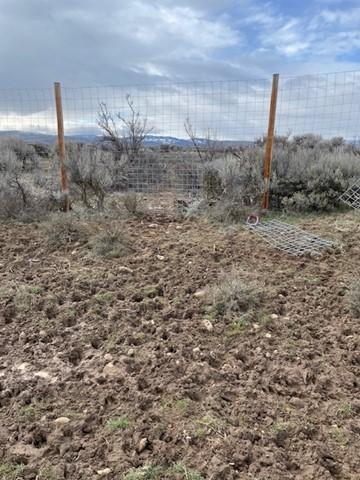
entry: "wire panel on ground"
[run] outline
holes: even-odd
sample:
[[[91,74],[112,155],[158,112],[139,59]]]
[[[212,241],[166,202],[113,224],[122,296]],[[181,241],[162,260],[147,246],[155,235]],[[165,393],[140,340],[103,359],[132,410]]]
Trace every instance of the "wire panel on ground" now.
[[[300,256],[306,254],[315,254],[325,250],[333,248],[336,245],[331,241],[327,240],[300,229],[296,226],[292,225],[276,220],[272,220],[267,222],[262,222],[255,224],[247,224],[246,227],[253,232],[262,238],[275,249],[280,250],[291,255]]]

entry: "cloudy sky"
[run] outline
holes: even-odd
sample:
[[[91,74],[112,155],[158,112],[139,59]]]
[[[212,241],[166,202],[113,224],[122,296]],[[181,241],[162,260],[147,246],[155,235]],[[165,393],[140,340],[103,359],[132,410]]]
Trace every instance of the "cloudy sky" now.
[[[0,0],[0,28],[3,40],[0,44],[0,88],[34,88],[51,86],[56,79],[66,86],[125,85],[183,81],[232,80],[258,78],[268,78],[274,71],[287,76],[360,69],[360,0],[304,0],[300,1],[280,0],[17,0]]]
[[[46,86],[57,79],[68,85],[90,85],[158,81],[164,79],[190,80],[243,78],[252,76],[263,77],[275,71],[293,74],[356,69],[360,62],[360,5],[358,0],[305,0],[301,1],[279,0],[61,0],[0,0],[0,28],[3,40],[0,45],[0,63],[2,71],[0,82],[1,87]]]

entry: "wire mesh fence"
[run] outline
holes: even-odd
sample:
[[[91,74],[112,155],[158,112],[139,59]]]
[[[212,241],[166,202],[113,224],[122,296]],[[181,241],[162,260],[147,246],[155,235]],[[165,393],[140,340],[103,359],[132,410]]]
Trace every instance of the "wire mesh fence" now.
[[[110,151],[122,164],[122,173],[127,189],[141,192],[158,191],[171,191],[194,194],[200,193],[204,185],[204,174],[210,164],[218,165],[230,153],[254,146],[257,139],[265,136],[268,124],[271,89],[271,78],[263,79],[206,82],[146,84],[142,85],[95,87],[62,87],[62,100],[66,143],[88,144]],[[293,77],[280,77],[275,125],[275,135],[293,137],[307,134],[320,135],[325,139],[342,136],[347,144],[359,144],[360,106],[360,71]],[[19,137],[32,144],[55,144],[57,131],[53,88],[46,89],[0,90],[0,136]]]

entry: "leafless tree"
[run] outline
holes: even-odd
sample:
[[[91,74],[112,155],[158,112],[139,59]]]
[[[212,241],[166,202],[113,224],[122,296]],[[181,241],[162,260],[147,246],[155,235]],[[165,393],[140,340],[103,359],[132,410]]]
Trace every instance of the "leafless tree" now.
[[[184,128],[192,143],[201,161],[205,162],[209,162],[215,159],[217,148],[217,143],[214,139],[209,129],[208,129],[204,138],[200,139],[197,136],[195,129],[192,124],[189,118],[187,118],[184,123]]]
[[[125,127],[126,132],[125,141],[126,152],[130,160],[134,160],[138,155],[143,145],[144,141],[146,137],[154,128],[148,126],[147,118],[142,118],[139,112],[135,109],[133,100],[132,100],[130,95],[127,95],[126,98],[128,105],[130,109],[130,118],[125,118],[118,114],[118,117],[122,122]]]
[[[126,97],[126,101],[130,110],[130,116],[124,117],[120,112],[116,113],[116,118],[121,121],[122,128],[120,133],[117,127],[117,123],[112,113],[108,109],[106,104],[102,102],[100,106],[98,118],[98,125],[105,133],[104,139],[110,142],[114,147],[118,159],[122,158],[123,154],[126,154],[129,161],[132,162],[138,158],[146,137],[154,128],[148,126],[147,118],[143,118],[140,113],[134,106],[134,102],[129,94]]]

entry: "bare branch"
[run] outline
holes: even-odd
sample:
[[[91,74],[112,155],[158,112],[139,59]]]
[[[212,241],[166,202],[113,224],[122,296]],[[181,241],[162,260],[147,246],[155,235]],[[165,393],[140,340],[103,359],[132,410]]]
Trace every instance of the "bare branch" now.
[[[211,162],[214,158],[216,154],[217,150],[217,143],[211,134],[210,129],[208,129],[204,138],[200,140],[197,136],[194,128],[189,118],[185,119],[184,127],[186,132],[195,148],[198,155],[201,161],[206,162]]]
[[[204,159],[196,137],[196,133],[191,122],[189,118],[186,118],[184,125],[185,130],[191,141],[192,142],[201,161],[204,161]]]
[[[130,160],[134,160],[139,154],[146,138],[146,137],[153,129],[152,127],[148,127],[147,118],[142,118],[139,112],[135,109],[133,100],[129,94],[125,97],[130,110],[130,114],[129,118],[125,118],[119,113],[116,115],[125,127],[126,132],[126,136],[124,137],[124,141],[126,152]]]
[[[124,144],[122,140],[119,135],[116,124],[112,115],[109,111],[106,104],[102,101],[99,106],[98,121],[98,125],[105,133],[103,140],[108,141],[112,144],[116,153],[116,159],[120,160],[122,155],[125,150]]]
[[[99,107],[98,122],[99,127],[105,132],[104,140],[110,141],[115,148],[120,157],[125,153],[127,154],[128,160],[133,161],[138,157],[142,148],[147,135],[154,129],[152,127],[148,127],[147,118],[142,118],[139,112],[135,108],[134,103],[129,94],[128,93],[126,100],[130,110],[130,114],[129,117],[124,117],[119,111],[116,115],[123,125],[123,133],[119,133],[116,122],[113,116],[109,111],[106,104],[102,102]]]

